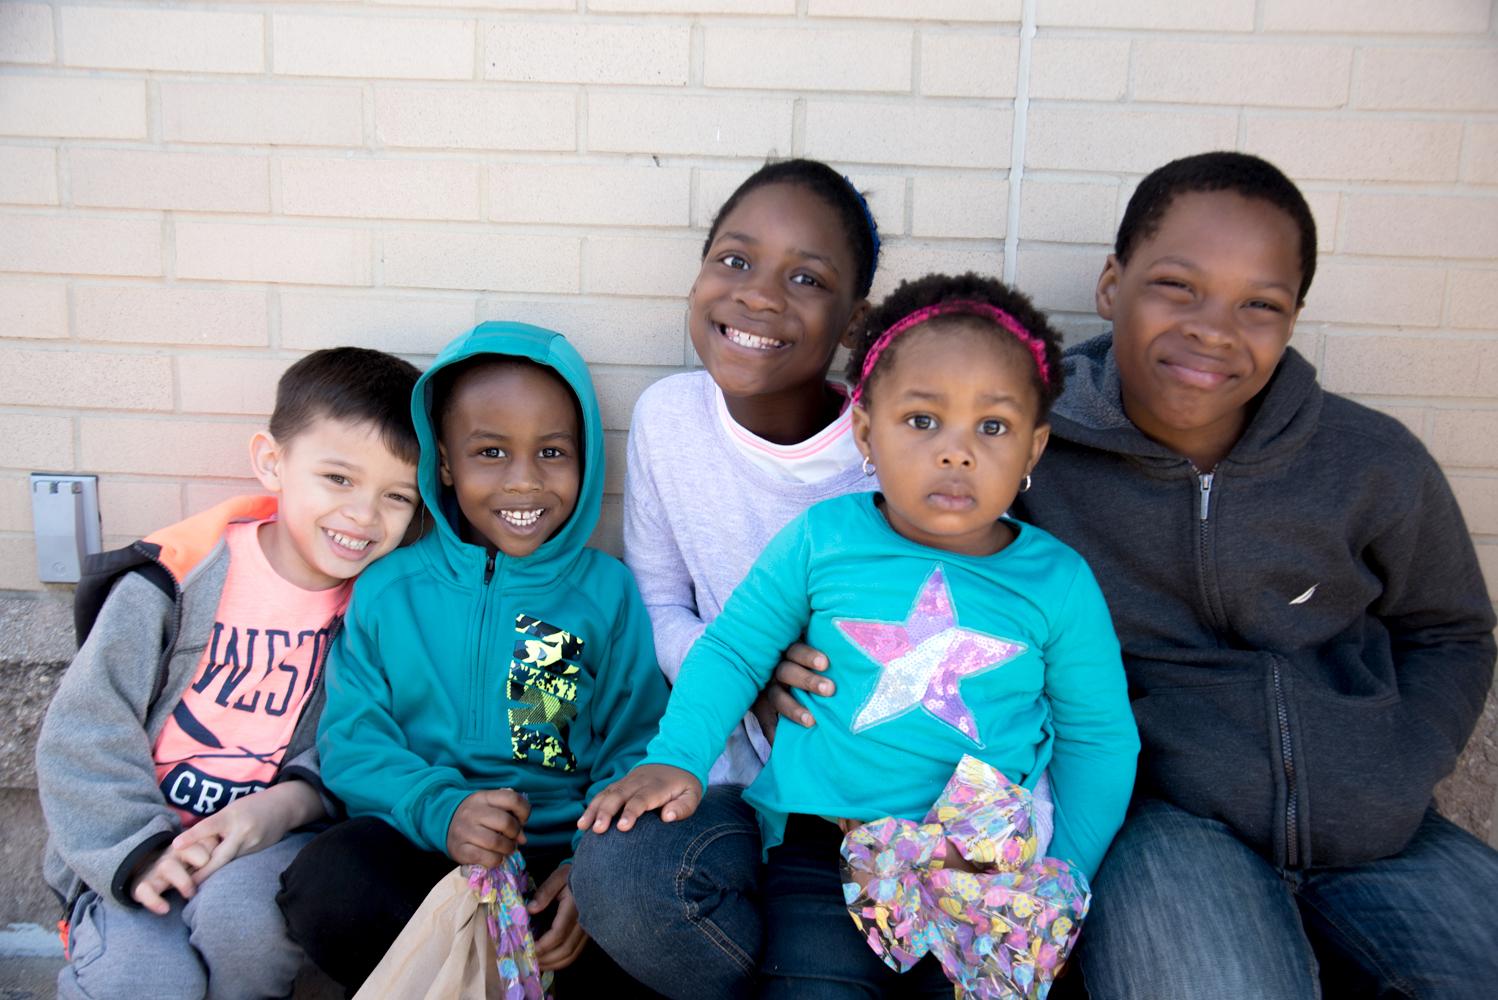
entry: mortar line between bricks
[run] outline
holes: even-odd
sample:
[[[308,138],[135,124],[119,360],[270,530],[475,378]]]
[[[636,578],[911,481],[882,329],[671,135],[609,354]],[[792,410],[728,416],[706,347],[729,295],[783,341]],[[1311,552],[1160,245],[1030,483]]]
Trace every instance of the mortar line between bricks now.
[[[1005,283],[1011,286],[1015,283],[1018,265],[1019,223],[1022,201],[1022,191],[1029,103],[1029,80],[1036,26],[1035,0],[1023,0],[1019,37],[1020,45],[1012,125],[1008,194],[1003,257],[1003,276]]]

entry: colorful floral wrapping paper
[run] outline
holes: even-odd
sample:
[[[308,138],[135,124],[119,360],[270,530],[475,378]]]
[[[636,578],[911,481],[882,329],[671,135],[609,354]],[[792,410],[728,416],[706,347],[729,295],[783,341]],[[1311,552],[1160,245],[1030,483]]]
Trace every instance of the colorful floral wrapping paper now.
[[[551,1000],[552,973],[539,971],[530,926],[530,916],[525,905],[525,897],[535,889],[520,852],[514,852],[495,868],[468,866],[468,886],[477,896],[485,916],[489,935],[494,947],[505,1000]]]
[[[1044,1000],[1062,963],[1073,947],[1091,899],[1087,880],[1061,859],[1037,858],[1031,793],[979,759],[964,755],[943,793],[921,823],[890,817],[864,824],[845,836],[842,847],[844,891],[850,915],[872,949],[891,968],[905,973],[928,952],[935,955],[961,998]],[[949,840],[971,864],[992,867],[977,874],[945,868]]]

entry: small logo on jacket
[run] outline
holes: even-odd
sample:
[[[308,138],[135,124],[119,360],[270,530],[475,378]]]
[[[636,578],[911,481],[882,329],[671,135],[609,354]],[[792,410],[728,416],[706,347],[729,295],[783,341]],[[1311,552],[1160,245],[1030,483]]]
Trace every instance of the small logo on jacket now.
[[[1320,584],[1316,584],[1288,602],[1292,606],[1304,604],[1310,601]]]

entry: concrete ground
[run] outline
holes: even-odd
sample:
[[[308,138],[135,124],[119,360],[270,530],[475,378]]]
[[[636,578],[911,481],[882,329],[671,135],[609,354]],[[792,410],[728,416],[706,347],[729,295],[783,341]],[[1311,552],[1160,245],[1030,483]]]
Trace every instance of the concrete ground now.
[[[63,964],[60,946],[55,935],[37,925],[11,924],[6,930],[0,930],[0,1000],[42,1000],[54,997],[56,976]]]
[[[53,932],[33,924],[12,924],[0,932],[0,1000],[52,1000],[56,994],[55,985],[57,976],[64,964],[59,942]],[[314,968],[308,967],[300,975],[293,993],[293,1000],[338,1000],[344,996],[344,991]]]
[[[0,956],[0,1000],[46,1000],[55,996],[55,982],[58,971],[63,964],[61,958],[21,957]]]

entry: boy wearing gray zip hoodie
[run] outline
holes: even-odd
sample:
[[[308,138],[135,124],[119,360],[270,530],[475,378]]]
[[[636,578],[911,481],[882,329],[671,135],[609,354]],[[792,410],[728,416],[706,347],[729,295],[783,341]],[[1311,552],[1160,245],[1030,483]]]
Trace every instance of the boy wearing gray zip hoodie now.
[[[1300,191],[1272,165],[1246,154],[1209,153],[1172,162],[1143,180],[1130,202],[1096,291],[1098,312],[1114,330],[1067,352],[1066,390],[1053,411],[1051,448],[1014,512],[1077,548],[1098,573],[1119,634],[1143,747],[1134,807],[1094,882],[1095,901],[1078,954],[1092,998],[1311,998],[1319,995],[1469,997],[1498,981],[1498,854],[1433,810],[1432,789],[1451,770],[1481,711],[1494,672],[1493,612],[1461,513],[1438,466],[1398,421],[1320,389],[1313,367],[1287,344],[1315,270],[1315,225]]]

